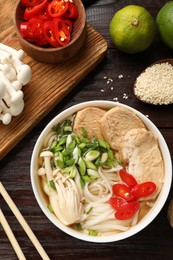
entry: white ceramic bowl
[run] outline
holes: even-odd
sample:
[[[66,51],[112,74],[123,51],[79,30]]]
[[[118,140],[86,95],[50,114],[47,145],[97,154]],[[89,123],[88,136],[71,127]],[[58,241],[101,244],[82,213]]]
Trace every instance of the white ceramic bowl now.
[[[71,236],[85,241],[101,243],[118,241],[129,237],[137,233],[142,230],[154,220],[161,210],[165,203],[167,199],[170,190],[172,178],[172,164],[170,154],[166,143],[162,135],[155,125],[145,116],[138,111],[128,106],[110,101],[90,101],[78,104],[67,109],[55,117],[45,128],[42,132],[38,139],[36,143],[32,154],[31,163],[31,181],[33,190],[37,201],[43,212],[54,225],[66,233]],[[148,214],[136,225],[127,231],[119,233],[114,235],[106,236],[96,236],[96,237],[83,234],[71,228],[64,225],[48,210],[45,199],[44,200],[43,192],[39,184],[39,176],[37,175],[38,163],[38,155],[42,146],[44,139],[53,126],[62,121],[68,117],[75,112],[87,106],[94,106],[109,109],[115,106],[120,106],[125,107],[131,110],[137,114],[143,121],[147,127],[157,138],[159,143],[165,166],[165,178],[163,186],[155,204]]]

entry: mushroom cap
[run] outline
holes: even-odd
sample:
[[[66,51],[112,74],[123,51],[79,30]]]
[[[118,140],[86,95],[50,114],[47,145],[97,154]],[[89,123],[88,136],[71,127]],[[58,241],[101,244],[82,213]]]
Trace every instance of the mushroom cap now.
[[[18,91],[15,93],[14,94],[11,98],[11,103],[17,106],[23,99],[24,94],[23,93],[20,89],[19,91]]]
[[[0,118],[2,121],[4,125],[8,125],[11,121],[12,116],[11,115],[10,113],[6,113],[2,115],[1,114]]]
[[[23,111],[24,107],[24,103],[23,99],[16,105],[15,106],[12,102],[10,106],[10,111],[12,116],[17,116],[18,115]]]
[[[26,64],[23,64],[18,72],[17,77],[18,80],[24,85],[25,85],[30,81],[32,74],[30,66]]]
[[[50,151],[43,151],[40,155],[40,157],[53,157],[53,153]]]

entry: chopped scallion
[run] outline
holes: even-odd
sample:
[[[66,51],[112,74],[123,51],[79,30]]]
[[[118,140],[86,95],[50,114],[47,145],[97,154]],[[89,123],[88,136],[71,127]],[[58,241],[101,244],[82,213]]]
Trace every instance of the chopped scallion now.
[[[54,212],[52,207],[51,204],[48,204],[47,207],[52,214]]]
[[[54,180],[50,180],[52,181],[49,181],[49,184],[52,189],[56,190],[56,186],[55,185]]]
[[[80,184],[82,189],[83,189],[85,185],[85,181],[81,178],[80,179]]]
[[[98,234],[98,232],[96,230],[88,229],[88,232],[89,236],[97,236]]]
[[[89,207],[91,208],[85,213],[88,215],[90,214],[93,209],[93,207]]]
[[[82,230],[82,227],[80,223],[76,223],[76,226],[77,230],[80,230],[78,231]]]

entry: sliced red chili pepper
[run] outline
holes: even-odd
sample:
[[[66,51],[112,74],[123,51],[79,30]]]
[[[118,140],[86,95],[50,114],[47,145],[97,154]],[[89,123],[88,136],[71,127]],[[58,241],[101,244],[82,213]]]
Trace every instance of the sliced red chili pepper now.
[[[39,4],[45,0],[22,0],[22,5],[26,6],[27,7],[33,6]]]
[[[48,0],[43,0],[42,2],[34,6],[30,7],[26,7],[24,11],[24,15],[23,16],[24,20],[28,20],[37,15],[45,6]]]
[[[132,188],[131,192],[132,196],[133,196],[139,199],[139,198],[144,197],[146,197],[153,194],[155,192],[156,188],[156,184],[153,182],[143,182],[145,183],[138,184],[134,187]]]
[[[48,10],[49,1],[48,1],[42,10],[38,13],[38,17],[45,21],[52,20],[52,16],[51,18],[49,14],[48,13],[48,12],[47,8]]]
[[[113,208],[115,208],[117,210],[121,208],[126,205],[127,205],[128,202],[124,199],[123,198],[111,197],[109,200],[109,202]]]
[[[133,217],[138,210],[139,210],[140,206],[139,202],[135,201],[136,202],[130,202],[125,205],[124,206],[119,208],[115,213],[115,218],[119,220],[125,220]]]
[[[33,23],[28,21],[26,22],[24,22],[20,24],[20,32],[23,38],[29,41],[33,41],[32,42],[34,41],[33,32]]]
[[[117,183],[119,184],[114,184],[112,188],[113,190],[114,195],[121,198],[125,199],[126,201],[130,201],[135,200],[135,196],[131,194],[131,188],[125,184],[121,184]]]
[[[133,175],[130,174],[124,170],[121,169],[119,172],[119,174],[123,182],[126,183],[129,187],[133,187],[138,184],[137,183],[137,182]]]
[[[60,18],[57,18],[53,20],[53,30],[54,36],[57,42],[62,46],[63,46],[69,43],[70,39],[70,32],[67,27],[64,21]]]
[[[74,19],[78,18],[78,10],[74,3],[70,2],[68,2],[68,9],[63,16],[66,18],[70,18]]]
[[[48,6],[48,12],[50,16],[54,18],[56,17],[60,17],[68,10],[69,2],[67,2],[60,0],[53,0]]]
[[[43,26],[44,22],[41,18],[37,17],[34,17],[32,18],[28,21],[33,22],[34,26],[33,27],[33,36],[35,43],[39,46],[40,46],[44,45],[48,43],[43,33]]]
[[[43,34],[48,42],[49,42],[50,45],[54,47],[58,47],[60,46],[58,42],[56,40],[54,36],[53,30],[53,26],[52,21],[48,21],[44,23],[42,28],[43,30]]]
[[[72,32],[73,24],[71,20],[69,19],[63,19],[64,22],[68,29],[70,33]]]

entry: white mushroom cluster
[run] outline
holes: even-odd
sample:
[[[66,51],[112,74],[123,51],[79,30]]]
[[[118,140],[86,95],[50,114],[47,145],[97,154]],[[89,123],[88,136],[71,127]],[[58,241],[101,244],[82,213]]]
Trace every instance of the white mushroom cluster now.
[[[65,225],[70,225],[75,223],[79,221],[82,216],[83,212],[83,205],[82,201],[83,199],[83,195],[79,187],[76,183],[78,182],[67,177],[61,173],[61,169],[59,167],[52,171],[51,164],[51,157],[53,157],[53,153],[49,151],[43,151],[40,155],[44,160],[44,166],[38,169],[38,175],[43,177],[44,184],[43,186],[45,191],[49,197],[50,204],[54,213],[59,220]],[[51,182],[53,182],[54,188],[51,187]],[[76,175],[76,180],[78,177]]]
[[[23,110],[24,106],[24,101],[23,99],[24,95],[21,89],[25,85],[30,81],[32,75],[30,66],[23,62],[24,52],[23,50],[16,50],[4,44],[0,43],[0,121],[5,125],[9,124],[12,120],[12,116],[16,116],[20,114]]]

